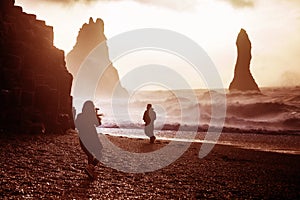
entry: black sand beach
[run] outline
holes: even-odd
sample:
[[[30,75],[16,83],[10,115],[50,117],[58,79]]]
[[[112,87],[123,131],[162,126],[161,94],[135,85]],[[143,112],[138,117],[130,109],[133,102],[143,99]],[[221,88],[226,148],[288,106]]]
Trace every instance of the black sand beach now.
[[[0,0],[0,137],[0,199],[300,199],[300,92],[299,49],[300,11],[295,1],[266,1],[259,3],[253,1],[226,1],[170,1],[164,4],[157,1],[50,1]],[[159,136],[165,136],[166,131],[176,132],[180,126],[205,132],[209,126],[213,131],[222,127],[225,134],[220,135],[221,142],[203,159],[197,158],[202,143],[192,143],[188,150],[175,162],[157,171],[137,174],[121,172],[101,164],[96,169],[97,177],[92,181],[84,171],[87,159],[80,147],[77,132],[62,133],[66,130],[75,129],[74,118],[82,110],[84,99],[95,99],[95,104],[105,116],[103,123],[108,125],[110,135],[113,128],[124,127],[127,137],[132,126],[143,132],[141,114],[148,103],[152,103],[157,113],[155,129],[164,132]],[[137,153],[152,152],[167,145],[169,141],[158,141],[149,145],[149,140],[107,136],[113,143],[126,150]],[[149,115],[151,126],[151,137],[155,118]],[[132,164],[130,155],[122,158]],[[203,139],[205,134],[200,132],[197,139]],[[97,141],[97,134],[95,130],[93,141]],[[241,27],[235,43],[236,32]],[[151,164],[157,166],[155,160],[151,160]],[[150,166],[143,163],[137,167]],[[224,84],[230,83],[228,90]],[[1,133],[5,131],[19,134]],[[94,130],[95,123],[90,126]]]
[[[1,153],[0,174],[1,180],[0,199],[35,199],[39,198],[54,199],[181,199],[300,199],[300,155],[294,155],[246,150],[230,146],[216,145],[212,152],[202,160],[197,157],[201,144],[193,143],[188,150],[177,161],[163,169],[151,173],[135,174],[123,173],[100,164],[96,170],[98,177],[92,182],[84,172],[86,158],[80,147],[76,133],[69,133],[65,135],[37,135],[33,136],[27,135],[1,135]],[[135,152],[148,152],[164,146],[168,142],[158,141],[153,145],[148,145],[148,140],[113,137],[108,136],[114,143],[125,149]]]

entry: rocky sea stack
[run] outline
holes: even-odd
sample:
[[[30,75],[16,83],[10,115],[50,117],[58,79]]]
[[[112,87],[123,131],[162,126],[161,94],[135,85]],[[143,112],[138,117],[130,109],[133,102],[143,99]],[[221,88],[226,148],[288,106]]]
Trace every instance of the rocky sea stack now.
[[[235,67],[234,77],[231,83],[230,84],[229,89],[231,92],[234,91],[248,91],[259,92],[260,94],[260,90],[253,77],[250,71],[250,62],[252,57],[251,54],[251,43],[249,39],[248,35],[244,29],[241,29],[236,42],[238,54],[237,61]]]
[[[14,6],[14,0],[1,0],[0,7],[0,101],[0,131],[17,132],[23,133],[62,132],[74,126],[72,114],[72,98],[70,94],[72,83],[72,75],[67,71],[65,63],[64,52],[53,46],[53,27],[45,25],[45,21],[37,20],[36,15],[24,13],[22,7]]]
[[[99,54],[95,59],[96,61],[86,67],[94,70],[102,72],[99,78],[98,84],[95,96],[100,97],[110,98],[114,95],[121,97],[126,97],[129,93],[121,86],[117,69],[113,66],[109,58],[108,48],[106,44],[106,37],[104,33],[104,25],[103,20],[98,18],[95,22],[91,17],[89,23],[85,23],[80,30],[77,37],[77,41],[74,47],[68,54],[66,58],[67,66],[69,70],[72,74],[76,80],[81,67],[85,60],[94,49],[98,50]],[[100,43],[102,48],[100,50],[96,48]]]

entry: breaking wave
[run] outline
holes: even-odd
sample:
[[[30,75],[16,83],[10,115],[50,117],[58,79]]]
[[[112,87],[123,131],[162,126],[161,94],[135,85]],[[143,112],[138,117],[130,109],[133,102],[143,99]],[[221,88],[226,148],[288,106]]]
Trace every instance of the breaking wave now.
[[[197,90],[193,91],[193,93],[185,91],[176,91],[176,94],[168,91],[155,91],[140,93],[123,101],[114,102],[112,110],[110,107],[112,102],[103,100],[96,102],[104,114],[103,121],[103,127],[110,128],[143,128],[142,115],[145,109],[146,103],[152,103],[157,115],[155,126],[157,130],[178,130],[183,127],[187,130],[207,131],[208,127],[214,127],[214,125],[209,125],[213,117],[216,118],[219,116],[211,116],[211,108],[212,104],[218,105],[218,98],[226,97],[226,102],[227,108],[224,126],[222,128],[223,132],[234,132],[243,133],[252,132],[265,134],[270,133],[291,134],[300,133],[300,94],[300,87],[292,88],[262,88],[262,94],[241,92],[231,93],[227,93],[225,96],[217,91]],[[197,108],[199,112],[198,120],[195,121],[195,116],[190,116]],[[189,97],[188,94],[195,94],[196,100]],[[217,101],[213,103],[211,99],[212,94]],[[183,123],[183,117],[186,121]]]

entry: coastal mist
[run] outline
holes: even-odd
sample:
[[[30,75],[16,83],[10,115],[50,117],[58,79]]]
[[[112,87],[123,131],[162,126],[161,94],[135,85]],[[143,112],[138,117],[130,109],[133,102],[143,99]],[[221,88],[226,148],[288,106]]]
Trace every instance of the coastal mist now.
[[[211,103],[218,104],[218,99],[213,102],[211,96],[212,94],[218,97],[218,91],[208,90],[189,90],[169,91],[165,90],[157,91],[140,91],[134,92],[127,98],[123,98],[99,99],[95,100],[96,107],[100,108],[99,113],[103,113],[101,126],[97,128],[98,133],[133,138],[148,138],[144,133],[144,123],[142,119],[147,103],[151,103],[157,115],[157,119],[155,122],[155,133],[158,139],[167,140],[178,140],[176,135],[180,131],[183,136],[180,141],[205,143],[208,142],[205,138],[209,128],[215,128],[222,131],[217,143],[227,145],[237,146],[242,148],[276,152],[297,154],[300,153],[298,149],[300,143],[298,139],[300,127],[300,104],[299,87],[293,87],[289,88],[261,88],[261,93],[245,92],[230,92],[226,91],[226,115],[224,121],[223,127],[212,123],[211,108]],[[198,108],[199,117],[191,115]],[[190,133],[196,133],[195,139],[191,140]],[[76,110],[80,112],[81,108],[77,102]],[[188,135],[185,140],[184,134]]]
[[[176,91],[177,97],[173,92],[165,91],[145,91],[137,92],[127,99],[101,100],[96,100],[96,104],[104,114],[103,121],[103,127],[135,128],[140,127],[143,122],[141,117],[147,103],[152,103],[154,108],[158,114],[158,119],[156,122],[156,130],[163,129],[176,130],[180,126],[198,126],[198,130],[205,130],[209,124],[211,119],[211,93],[217,93],[219,92],[204,90],[196,90],[188,93],[186,90]],[[262,94],[250,92],[242,92],[226,93],[227,108],[223,132],[252,132],[267,133],[271,132],[274,133],[279,132],[292,133],[300,130],[300,95],[300,87],[295,87],[291,88],[262,88]],[[188,124],[182,124],[181,119],[183,116],[188,118],[190,112],[195,109],[199,109],[199,121],[189,121]],[[188,94],[194,94],[197,98],[197,102],[190,101]]]

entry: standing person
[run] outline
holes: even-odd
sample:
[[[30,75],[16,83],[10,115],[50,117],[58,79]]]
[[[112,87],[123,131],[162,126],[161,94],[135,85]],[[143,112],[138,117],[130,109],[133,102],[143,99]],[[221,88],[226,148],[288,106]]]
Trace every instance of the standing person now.
[[[156,114],[154,110],[153,109],[151,104],[147,104],[146,111],[144,112],[143,119],[145,123],[145,130],[144,128],[145,133],[149,138],[150,136],[150,143],[152,143],[153,144],[156,138],[154,135],[154,120],[156,120]]]
[[[75,124],[79,134],[80,145],[83,151],[84,151],[88,158],[88,163],[85,169],[85,171],[90,178],[94,178],[94,171],[95,166],[99,163],[98,159],[101,158],[102,154],[102,148],[103,148],[101,143],[99,140],[98,135],[96,130],[96,126],[100,126],[101,124],[101,120],[100,116],[102,115],[97,114],[97,110],[94,105],[95,104],[91,101],[86,101],[83,106],[82,111],[82,113],[79,113],[75,121]]]

